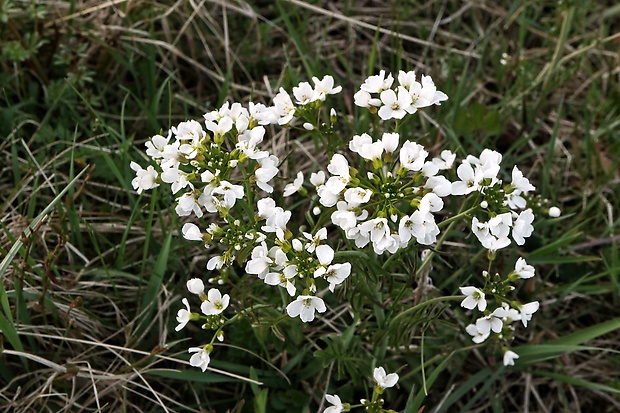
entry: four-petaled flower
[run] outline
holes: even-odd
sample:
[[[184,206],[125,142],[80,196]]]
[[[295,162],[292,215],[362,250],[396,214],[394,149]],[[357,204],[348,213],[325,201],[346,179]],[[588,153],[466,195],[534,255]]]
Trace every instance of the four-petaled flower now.
[[[485,299],[485,295],[482,291],[475,287],[471,286],[465,287],[460,287],[460,291],[467,297],[460,303],[462,307],[472,310],[473,308],[477,306],[479,311],[483,311],[487,308],[487,303]]]
[[[387,374],[383,367],[378,367],[374,369],[373,376],[377,384],[377,386],[383,389],[392,387],[398,382],[399,378],[398,373],[393,373]]]
[[[293,318],[299,316],[303,322],[310,322],[314,320],[315,316],[315,311],[322,313],[326,311],[326,307],[323,300],[318,297],[306,295],[299,295],[297,299],[289,304],[286,308],[288,315]]]
[[[230,298],[228,294],[224,294],[223,297],[219,290],[215,288],[211,288],[207,293],[207,300],[201,304],[201,310],[204,314],[209,316],[216,315],[221,313],[228,307]]]

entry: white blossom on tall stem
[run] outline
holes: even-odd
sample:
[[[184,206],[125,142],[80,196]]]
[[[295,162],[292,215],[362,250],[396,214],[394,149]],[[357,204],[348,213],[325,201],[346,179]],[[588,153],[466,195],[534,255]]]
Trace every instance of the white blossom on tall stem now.
[[[383,388],[381,389],[389,388],[393,387],[398,382],[399,378],[398,373],[393,373],[387,374],[383,367],[376,367],[373,372],[373,377],[378,387]]]
[[[327,95],[337,94],[337,93],[341,92],[342,88],[341,86],[334,86],[334,78],[330,75],[326,75],[320,80],[316,77],[312,77],[312,81],[314,82],[315,86],[315,91],[317,98],[323,101],[325,100]]]

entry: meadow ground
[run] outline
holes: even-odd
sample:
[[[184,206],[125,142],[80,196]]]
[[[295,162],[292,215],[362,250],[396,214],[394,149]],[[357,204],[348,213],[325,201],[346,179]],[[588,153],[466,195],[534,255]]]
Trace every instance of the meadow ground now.
[[[613,0],[558,1],[364,0],[305,1],[297,0],[144,0],[7,2],[0,2],[0,331],[0,412],[122,411],[311,412],[324,408],[326,391],[351,401],[368,398],[370,374],[376,360],[402,376],[398,386],[386,392],[387,405],[398,411],[453,412],[620,412],[620,70],[620,6]],[[174,212],[174,198],[163,190],[138,196],[132,187],[131,160],[146,166],[144,143],[153,135],[185,119],[198,119],[226,101],[269,103],[279,87],[290,88],[317,75],[331,74],[344,89],[335,104],[341,120],[338,133],[344,142],[359,130],[359,110],[351,98],[365,78],[381,69],[429,74],[450,100],[427,110],[402,134],[437,151],[447,147],[461,156],[490,148],[501,152],[507,165],[518,164],[548,204],[562,207],[561,218],[536,224],[536,233],[520,250],[538,272],[518,291],[523,300],[540,300],[541,309],[515,340],[522,359],[507,369],[488,347],[471,345],[457,304],[438,303],[429,310],[394,320],[414,300],[433,298],[415,296],[415,280],[402,280],[416,268],[405,265],[387,277],[368,264],[366,281],[356,280],[354,301],[335,303],[323,322],[304,324],[271,307],[234,325],[205,373],[188,365],[187,348],[208,338],[198,326],[174,332],[187,278],[213,276],[203,268],[212,252],[179,237],[182,221]],[[454,294],[479,270],[464,228],[455,229],[463,238],[452,255],[435,260],[430,275],[440,296]],[[227,273],[227,288],[239,309],[281,298],[258,282],[245,282],[242,266]],[[312,170],[326,158],[308,153],[317,149],[314,141],[287,141],[279,134],[268,143],[286,155],[283,171]],[[401,283],[411,288],[388,311],[382,307]],[[416,249],[402,260],[415,264]],[[379,296],[372,283],[378,283],[387,295]]]

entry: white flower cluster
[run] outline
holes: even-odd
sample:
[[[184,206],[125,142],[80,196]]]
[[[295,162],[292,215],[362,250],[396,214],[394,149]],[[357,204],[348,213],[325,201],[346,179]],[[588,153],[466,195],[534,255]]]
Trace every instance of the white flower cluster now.
[[[399,145],[399,133],[384,133],[381,140],[374,141],[367,133],[353,137],[349,144],[349,149],[358,154],[372,166],[366,175],[352,176],[352,169],[343,155],[335,153],[327,167],[329,178],[322,171],[313,175],[309,181],[315,185],[320,204],[326,207],[337,207],[331,215],[331,222],[343,230],[347,238],[354,241],[357,247],[362,248],[371,243],[375,254],[394,253],[401,248],[405,248],[413,238],[420,244],[429,245],[435,242],[439,231],[434,214],[440,212],[444,205],[442,198],[451,194],[451,182],[438,172],[451,168],[456,156],[449,151],[443,151],[440,158],[427,159],[429,154],[420,144],[406,140],[395,155]]]
[[[297,170],[294,180],[277,191],[280,159],[268,151],[264,143],[269,125],[293,126],[302,118],[302,133],[318,133],[321,138],[332,134],[337,115],[333,109],[327,115],[322,106],[327,97],[341,92],[331,75],[292,87],[292,96],[281,87],[273,100],[273,105],[228,103],[204,115],[204,125],[194,120],[179,123],[165,135],[154,135],[146,144],[146,153],[154,162],[145,169],[133,161],[130,167],[137,173],[131,184],[138,194],[166,183],[176,198],[175,212],[180,216],[209,217],[206,229],[189,222],[182,226],[182,237],[219,249],[206,263],[207,270],[222,272],[234,263],[244,267],[246,273],[269,285],[284,288],[291,299],[286,305],[287,315],[309,322],[328,310],[322,296],[334,290],[351,276],[352,266],[347,262],[337,262],[337,254],[328,242],[328,220],[360,249],[370,245],[374,254],[395,253],[413,243],[430,246],[438,241],[446,197],[466,195],[463,205],[473,199],[476,204],[457,218],[471,219],[472,231],[484,247],[494,252],[509,245],[512,239],[521,246],[532,233],[534,214],[529,205],[529,193],[535,189],[515,165],[511,182],[503,187],[500,177],[501,154],[486,148],[478,157],[469,154],[456,169],[457,181],[452,182],[456,155],[447,149],[433,156],[419,143],[401,139],[398,129],[403,123],[397,122],[392,132],[377,135],[374,131],[353,136],[348,143],[349,155],[333,151],[326,169],[310,174],[308,188],[304,187],[304,173]],[[383,121],[402,120],[405,116],[448,99],[447,95],[437,89],[429,75],[417,80],[414,72],[399,71],[397,87],[391,74],[382,72],[365,80],[354,97],[355,104],[366,108]],[[477,342],[482,342],[493,332],[500,334],[512,321],[521,320],[525,325],[539,304],[504,304],[490,312],[486,309],[485,290],[464,286],[461,291],[467,296],[462,305],[469,309],[477,308],[486,315],[466,329]],[[214,338],[223,339],[222,326],[229,321],[221,314],[229,305],[229,296],[214,288],[205,293],[202,281],[192,278],[186,287],[201,298],[201,313],[191,313],[188,300],[183,298],[184,309],[179,310],[177,332],[191,320],[206,319],[203,327],[216,330]],[[277,204],[278,195],[289,197],[296,193],[307,196],[313,204],[308,209],[321,216],[310,232],[299,231],[299,223],[290,224],[292,212]],[[190,364],[206,370],[214,341],[201,348],[192,347]],[[519,261],[511,280],[533,276],[533,268]],[[394,381],[393,375],[383,377],[383,388]],[[550,215],[559,217],[559,210],[549,210]],[[349,159],[355,158],[359,161],[351,166]],[[307,194],[312,186],[317,194]],[[215,277],[222,285],[225,279]],[[326,115],[330,121],[320,122]]]
[[[532,317],[539,308],[539,303],[535,301],[525,304],[514,301],[509,303],[502,301],[499,306],[491,311],[488,307],[487,296],[484,291],[473,286],[460,287],[461,293],[465,294],[465,299],[461,302],[461,306],[470,310],[476,308],[485,315],[466,327],[466,331],[475,343],[481,343],[488,339],[491,333],[495,333],[498,339],[507,341],[514,329],[513,322],[520,320],[525,328]],[[515,269],[503,280],[496,274],[495,279],[490,279],[489,275],[485,270],[484,275],[488,282],[488,286],[484,290],[491,294],[496,294],[503,297],[515,287],[507,285],[515,280],[532,278],[535,274],[535,269],[520,257],[515,264]],[[504,346],[504,365],[514,365],[514,360],[520,357],[515,353]]]
[[[534,215],[532,209],[526,209],[527,203],[524,196],[536,189],[515,165],[512,171],[512,179],[509,185],[502,187],[502,182],[498,177],[502,155],[495,151],[486,148],[478,158],[471,155],[467,156],[457,168],[457,175],[460,180],[452,183],[452,195],[467,195],[477,191],[482,197],[480,205],[490,219],[481,222],[476,216],[472,220],[472,231],[486,249],[495,251],[506,247],[511,244],[510,235],[518,245],[523,245],[526,238],[532,234]],[[523,210],[517,214],[516,210]]]
[[[201,320],[205,321],[203,328],[217,330],[211,343],[207,344],[202,347],[193,347],[189,348],[188,352],[193,354],[190,358],[190,365],[200,368],[203,372],[207,369],[210,362],[210,354],[213,349],[213,342],[216,338],[220,341],[224,340],[223,327],[227,319],[222,314],[229,306],[230,298],[228,294],[222,295],[218,289],[212,288],[206,293],[203,281],[197,278],[189,279],[186,285],[189,292],[198,296],[202,302],[200,307],[202,314],[192,312],[187,298],[181,299],[186,308],[178,310],[176,319],[179,324],[174,330],[179,331],[185,327],[189,321],[196,320]]]
[[[434,105],[438,105],[449,98],[446,94],[438,90],[430,76],[422,75],[420,82],[416,81],[416,74],[412,71],[407,72],[399,71],[398,78],[398,85],[395,90],[391,89],[394,79],[390,73],[386,74],[382,69],[379,74],[368,77],[354,96],[354,101],[357,106],[378,110],[379,117],[383,120],[404,118],[408,114],[413,114],[419,109]]]

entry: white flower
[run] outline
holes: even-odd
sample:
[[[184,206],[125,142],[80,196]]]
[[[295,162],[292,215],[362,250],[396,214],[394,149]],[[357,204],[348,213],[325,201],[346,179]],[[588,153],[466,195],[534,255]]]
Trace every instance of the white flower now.
[[[150,140],[145,143],[146,148],[147,146],[146,154],[152,158],[155,159],[164,157],[164,150],[169,141],[171,137],[172,131],[169,131],[167,138],[160,135],[154,135]]]
[[[344,198],[347,203],[349,208],[354,208],[360,205],[368,202],[373,194],[372,190],[359,187],[349,188],[344,192]]]
[[[334,257],[334,250],[328,245],[318,245],[315,250],[315,254],[317,258],[322,265],[329,265],[332,261]]]
[[[222,209],[226,209],[232,208],[235,204],[237,199],[242,199],[244,195],[244,190],[243,186],[231,184],[229,181],[222,180],[216,188],[211,191],[212,202]]]
[[[525,242],[525,238],[529,237],[532,233],[534,229],[531,224],[534,219],[534,215],[531,209],[526,209],[528,210],[523,211],[517,216],[513,224],[512,232],[512,236],[515,241],[518,245],[523,245]]]
[[[303,183],[304,178],[303,174],[300,170],[297,174],[296,178],[293,183],[290,183],[285,186],[283,196],[287,197],[297,192],[301,187]]]
[[[277,237],[280,241],[284,241],[285,236],[286,226],[292,214],[290,210],[285,211],[282,207],[276,207],[271,215],[266,219],[266,223],[260,228],[264,231],[270,233],[275,233]]]
[[[221,313],[228,307],[230,298],[228,294],[224,294],[223,297],[219,290],[215,288],[211,288],[207,293],[207,300],[202,302],[201,307],[201,311],[206,315],[217,315]]]
[[[526,206],[526,201],[521,195],[536,189],[515,165],[512,171],[512,181],[510,185],[513,191],[506,195],[508,206],[512,209],[524,209]]]
[[[398,87],[398,94],[390,89],[381,92],[380,96],[383,106],[379,109],[378,114],[382,120],[387,120],[392,118],[401,119],[407,114],[407,108],[411,105],[412,101],[411,95],[409,93],[404,87]]]
[[[479,311],[483,311],[487,308],[487,303],[485,299],[485,294],[480,290],[475,287],[471,286],[464,287],[459,287],[462,294],[466,295],[466,298],[462,301],[461,306],[470,310],[477,306]]]
[[[398,147],[399,141],[399,134],[397,133],[383,133],[382,138],[383,147],[386,153],[393,153],[396,149]]]
[[[267,273],[265,277],[264,282],[269,285],[278,285],[286,289],[288,293],[291,297],[294,296],[296,291],[294,283],[292,281],[297,273],[296,266],[294,265],[288,265],[282,273],[277,272],[273,272]]]
[[[251,259],[247,261],[246,265],[245,270],[248,274],[254,274],[259,276],[259,278],[264,278],[270,266],[273,262],[272,258],[268,254],[268,250],[266,245],[263,241],[261,244],[256,246],[252,251],[251,255]]]
[[[331,395],[327,394],[325,397],[326,399],[332,406],[326,408],[323,412],[324,413],[339,413],[343,412],[344,407],[339,396],[335,395]]]
[[[278,123],[280,125],[285,125],[291,122],[295,114],[295,108],[289,95],[283,88],[279,88],[279,93],[275,96],[273,100],[275,107],[276,112],[279,116]]]
[[[322,313],[326,312],[326,307],[322,299],[318,297],[305,295],[300,295],[292,302],[286,308],[288,315],[292,318],[299,316],[303,322],[310,322],[314,320],[315,316],[315,311]]]
[[[422,75],[421,82],[422,86],[422,90],[420,94],[420,97],[429,102],[429,105],[440,105],[442,101],[448,100],[448,96],[444,93],[437,90],[431,77],[429,76]],[[417,107],[422,107],[418,103]]]
[[[485,341],[488,337],[490,333],[491,332],[482,333],[484,332],[479,331],[476,325],[475,324],[471,324],[466,327],[466,332],[472,336],[472,341],[475,343],[479,344]]]
[[[233,119],[227,116],[224,116],[217,122],[207,120],[205,123],[207,129],[212,132],[216,136],[223,136],[232,129],[233,123]]]
[[[256,183],[259,188],[269,193],[273,192],[273,187],[267,183],[276,176],[279,171],[277,167],[279,161],[277,157],[273,155],[271,155],[265,158],[258,159],[260,166],[255,172]]]
[[[319,96],[308,82],[301,82],[297,87],[293,87],[292,91],[295,98],[298,104],[302,105],[306,105],[318,99]]]
[[[249,113],[252,118],[257,121],[259,125],[265,125],[274,124],[278,123],[279,116],[276,107],[268,107],[261,103],[254,104],[253,102],[249,102],[248,105]]]
[[[188,280],[186,284],[186,286],[189,292],[196,295],[200,295],[204,293],[204,284],[202,280],[198,278],[193,278],[189,280]]]
[[[314,82],[315,86],[315,92],[319,100],[325,101],[326,95],[330,94],[337,94],[342,90],[342,86],[338,86],[334,87],[334,78],[330,75],[325,75],[320,81],[317,77],[312,77],[312,81]]]
[[[495,251],[510,245],[510,240],[508,236],[512,222],[511,213],[503,213],[492,218],[487,222],[480,222],[476,217],[472,218],[472,230],[485,249]]]
[[[200,123],[194,120],[179,123],[177,127],[172,127],[172,131],[175,135],[177,140],[190,140],[194,143],[198,143],[206,137],[206,132],[204,132]]]
[[[450,169],[453,165],[457,155],[448,150],[444,150],[440,153],[440,157],[433,158],[432,161],[438,168],[440,170],[445,170]]]
[[[328,282],[330,283],[329,288],[332,293],[336,286],[340,284],[346,280],[349,276],[351,272],[351,263],[342,263],[340,264],[335,264],[328,266],[323,275]]]
[[[192,223],[185,223],[182,228],[182,233],[184,238],[188,240],[201,241],[203,240],[199,227]]]
[[[344,230],[348,230],[355,227],[357,224],[358,218],[355,211],[351,210],[354,208],[350,204],[344,201],[340,201],[336,204],[338,209],[331,214],[331,220],[333,224],[338,226]],[[362,211],[367,215],[369,213],[366,211]]]
[[[399,377],[397,373],[393,373],[387,374],[383,367],[376,367],[373,372],[373,377],[377,384],[377,386],[381,387],[382,389],[389,388],[393,387],[398,381]]]
[[[190,361],[190,365],[195,367],[199,367],[204,372],[207,368],[210,362],[210,357],[208,352],[203,348],[193,347],[188,349],[188,353],[196,353],[191,356]]]
[[[360,233],[368,234],[371,242],[372,242],[375,253],[380,255],[387,250],[392,249],[393,245],[396,241],[391,235],[391,231],[386,218],[374,218],[359,225],[359,229]]]
[[[354,94],[354,104],[357,106],[361,107],[365,107],[367,108],[371,106],[371,101],[375,101],[376,104],[376,100],[380,105],[381,101],[378,99],[372,99],[371,94],[363,90],[360,90]],[[375,106],[377,105],[372,105]]]
[[[143,190],[147,190],[155,188],[160,185],[156,181],[159,175],[152,165],[149,165],[145,171],[138,163],[132,161],[130,164],[132,170],[136,171],[136,177],[132,181],[132,185],[139,195]]]
[[[452,193],[452,183],[448,179],[440,175],[436,175],[438,176],[433,176],[429,177],[424,187],[431,189],[433,193],[440,197],[446,197]]]
[[[480,189],[479,183],[483,178],[481,171],[478,169],[474,170],[473,166],[468,162],[464,161],[457,168],[457,175],[460,179],[460,181],[456,181],[452,183],[452,195],[466,195]]]
[[[216,269],[218,270],[222,268],[225,263],[225,261],[222,256],[215,256],[211,258],[208,260],[206,267],[208,270],[212,270]]]
[[[525,259],[519,257],[515,265],[515,272],[519,277],[523,279],[527,279],[533,277],[535,274],[535,268],[532,266],[527,264],[525,260]]]
[[[549,217],[554,218],[556,218],[560,216],[561,215],[561,211],[560,208],[556,207],[550,207],[548,213]]]
[[[504,366],[513,366],[515,361],[515,360],[519,358],[518,354],[510,350],[508,350],[504,353],[503,358],[503,362]]]
[[[193,184],[187,179],[187,174],[176,167],[171,167],[164,170],[161,175],[161,180],[166,183],[170,183],[172,193],[175,194],[180,190],[188,186],[192,189],[194,188]]]
[[[257,160],[265,158],[269,156],[269,152],[259,150],[257,146],[258,144],[262,143],[266,129],[262,126],[257,126],[249,130],[244,131],[243,133],[238,135],[238,141],[236,144],[236,148],[243,152],[247,156],[251,159]]]
[[[539,302],[535,301],[522,305],[517,308],[520,313],[521,318],[520,318],[525,328],[526,326],[527,328],[527,323],[530,319],[531,321],[532,316],[539,308]]]
[[[361,86],[361,90],[370,93],[379,93],[385,90],[390,88],[394,80],[391,74],[388,74],[387,79],[385,76],[385,70],[380,70],[378,75],[369,76]]]
[[[321,228],[313,235],[309,233],[305,232],[302,233],[303,236],[311,242],[305,243],[305,249],[310,253],[314,252],[316,248],[320,245],[321,240],[327,239],[327,228]]]
[[[429,245],[435,242],[436,238],[440,231],[435,222],[434,216],[428,211],[419,210],[414,212],[411,216],[404,216],[400,221],[398,234],[401,242],[401,246],[404,247],[408,244],[412,236],[415,237],[417,242],[424,245]]]
[[[406,72],[400,70],[398,75],[398,79],[399,85],[409,90],[416,81],[416,75],[414,71],[410,71]]]
[[[177,205],[175,208],[175,212],[180,216],[189,216],[192,212],[199,218],[203,216],[203,212],[198,201],[195,196],[193,192],[189,192],[184,194],[180,197],[176,199],[177,201]]]
[[[496,333],[501,333],[503,326],[503,322],[501,318],[496,316],[494,311],[494,313],[490,314],[487,316],[479,318],[476,322],[476,328],[483,334],[490,334],[490,330]]]
[[[424,150],[423,146],[416,143],[409,141],[405,141],[401,149],[399,156],[401,165],[405,168],[412,171],[420,171],[424,165],[425,160],[428,155],[428,151]]]
[[[349,144],[349,149],[354,152],[359,153],[361,152],[364,146],[372,144],[372,137],[366,133],[362,133],[361,135],[354,135]]]
[[[189,303],[187,299],[183,297],[182,302],[185,305],[186,309],[182,309],[178,310],[176,319],[179,324],[175,329],[175,331],[179,331],[185,327],[185,326],[190,320],[191,313]]]
[[[273,215],[276,211],[276,204],[274,200],[269,197],[260,199],[257,203],[258,212],[257,216],[263,219],[267,219]]]
[[[367,160],[372,161],[376,159],[380,159],[383,153],[384,147],[382,141],[378,141],[373,143],[364,145],[361,148],[359,152],[360,156]]]

